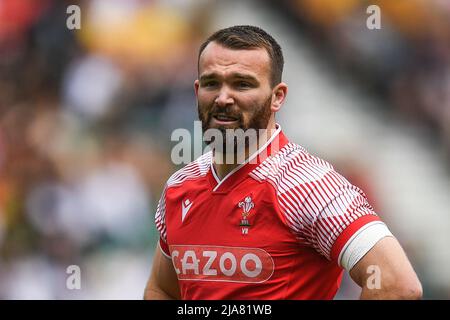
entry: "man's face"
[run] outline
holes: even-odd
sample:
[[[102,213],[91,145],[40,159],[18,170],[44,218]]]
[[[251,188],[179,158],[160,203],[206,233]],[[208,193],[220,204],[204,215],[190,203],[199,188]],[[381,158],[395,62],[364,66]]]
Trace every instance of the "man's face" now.
[[[264,48],[240,50],[229,49],[211,41],[202,53],[199,62],[199,79],[194,83],[198,102],[198,111],[204,132],[208,129],[220,129],[223,133],[227,129],[267,129],[272,113],[271,109],[272,101],[272,89],[270,83],[271,72],[269,55]]]

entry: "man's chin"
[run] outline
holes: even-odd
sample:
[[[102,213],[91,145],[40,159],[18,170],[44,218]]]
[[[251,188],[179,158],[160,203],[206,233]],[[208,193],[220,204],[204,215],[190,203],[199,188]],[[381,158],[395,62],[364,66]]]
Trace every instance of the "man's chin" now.
[[[241,127],[239,122],[234,122],[236,123],[221,124],[213,123],[215,124],[210,124],[207,128],[207,130],[218,130],[225,134],[226,130],[235,130],[240,129],[245,130],[245,128]]]

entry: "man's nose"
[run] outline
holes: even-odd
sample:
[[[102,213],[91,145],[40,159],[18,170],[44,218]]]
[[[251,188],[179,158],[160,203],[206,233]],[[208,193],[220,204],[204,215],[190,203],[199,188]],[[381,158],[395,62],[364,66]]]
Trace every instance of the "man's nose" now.
[[[234,100],[232,96],[229,91],[229,89],[224,86],[220,91],[219,94],[216,99],[215,102],[219,107],[224,107],[235,104],[234,103]]]

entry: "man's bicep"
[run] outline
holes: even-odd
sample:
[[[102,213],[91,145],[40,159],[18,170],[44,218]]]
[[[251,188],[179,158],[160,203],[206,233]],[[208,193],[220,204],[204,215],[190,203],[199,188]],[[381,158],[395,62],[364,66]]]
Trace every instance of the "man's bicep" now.
[[[153,260],[153,264],[151,274],[149,280],[147,284],[145,295],[145,299],[171,299],[180,299],[180,293],[179,289],[177,276],[171,259],[163,254],[162,250],[158,244],[155,250],[155,254]]]
[[[350,271],[350,275],[354,281],[363,288],[363,298],[377,297],[383,299],[421,298],[421,285],[405,253],[396,238],[392,237],[384,237],[375,244],[355,265]]]

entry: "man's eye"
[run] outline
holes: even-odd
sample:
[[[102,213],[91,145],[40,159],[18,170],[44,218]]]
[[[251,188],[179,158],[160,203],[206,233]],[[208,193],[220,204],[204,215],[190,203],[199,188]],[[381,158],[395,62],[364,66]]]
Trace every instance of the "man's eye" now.
[[[210,82],[205,82],[203,85],[204,87],[209,88],[217,86],[219,84],[215,81],[208,81]]]
[[[238,83],[238,87],[243,88],[250,88],[252,86],[249,82],[243,81],[239,81]]]

